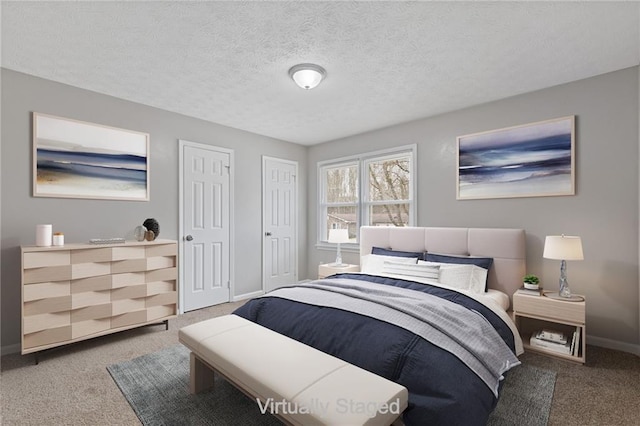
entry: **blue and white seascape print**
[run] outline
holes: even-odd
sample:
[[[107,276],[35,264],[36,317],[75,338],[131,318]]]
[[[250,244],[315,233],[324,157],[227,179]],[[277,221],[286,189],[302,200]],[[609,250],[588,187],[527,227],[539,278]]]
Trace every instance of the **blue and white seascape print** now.
[[[458,199],[467,199],[574,195],[574,116],[570,116],[537,123],[458,137]]]
[[[148,201],[148,134],[102,126],[40,114],[34,114],[34,128],[35,157],[34,196],[137,200]]]

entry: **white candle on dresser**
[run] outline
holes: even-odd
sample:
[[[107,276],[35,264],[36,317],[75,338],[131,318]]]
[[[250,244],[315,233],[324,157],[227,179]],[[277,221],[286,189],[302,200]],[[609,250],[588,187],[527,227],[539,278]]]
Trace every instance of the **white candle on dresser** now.
[[[36,226],[36,246],[51,246],[52,242],[52,224],[40,224]]]

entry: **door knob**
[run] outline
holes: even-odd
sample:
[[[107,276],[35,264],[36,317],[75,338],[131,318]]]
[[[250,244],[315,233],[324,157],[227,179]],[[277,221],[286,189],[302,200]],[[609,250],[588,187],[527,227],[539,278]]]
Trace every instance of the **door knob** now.
[[[192,235],[188,235],[184,237],[186,241],[192,241],[193,239]]]
[[[265,232],[265,236],[270,236],[273,234],[270,232]]]

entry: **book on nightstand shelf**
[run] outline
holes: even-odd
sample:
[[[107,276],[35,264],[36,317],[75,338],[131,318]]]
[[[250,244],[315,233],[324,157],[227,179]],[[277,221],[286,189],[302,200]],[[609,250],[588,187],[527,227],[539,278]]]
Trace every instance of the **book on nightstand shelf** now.
[[[537,336],[541,333],[534,333],[530,339],[530,345],[533,347],[540,348],[551,351],[568,355],[572,355],[572,350],[571,343],[565,340],[565,344],[560,341],[554,341],[546,340]]]
[[[579,354],[581,331],[578,325],[569,338],[563,333],[550,330],[543,330],[532,334],[530,341],[531,346],[567,355],[578,356]]]
[[[530,345],[537,348],[540,348],[559,353],[567,355],[571,355],[571,346],[567,343],[564,344],[560,343],[551,342],[547,340],[539,339],[535,336],[531,336],[531,340],[529,342]]]
[[[540,339],[549,341],[557,343],[566,344],[568,339],[563,332],[548,329],[544,329],[536,334],[536,337]]]
[[[542,289],[533,290],[531,289],[526,289],[524,286],[515,291],[517,292],[515,293],[527,295],[541,296],[542,294]]]
[[[571,345],[571,353],[574,357],[579,355],[579,351],[581,335],[581,330],[580,326],[576,326],[576,330],[573,333],[573,335]]]

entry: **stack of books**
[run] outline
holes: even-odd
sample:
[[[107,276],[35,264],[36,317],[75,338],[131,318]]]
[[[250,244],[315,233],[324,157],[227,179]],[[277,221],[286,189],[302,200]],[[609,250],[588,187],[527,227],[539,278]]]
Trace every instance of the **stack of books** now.
[[[530,295],[541,296],[542,294],[542,289],[532,290],[534,289],[528,289],[523,286],[516,290],[516,293]]]
[[[543,330],[532,334],[530,341],[531,346],[567,355],[578,356],[580,343],[580,327],[577,327],[570,337],[561,332],[550,330]]]

